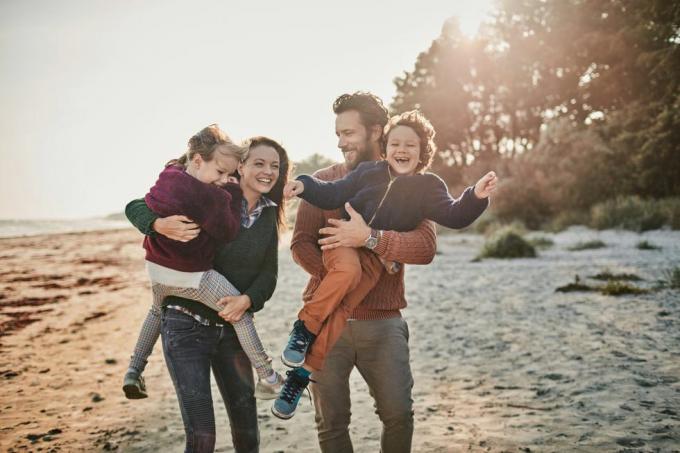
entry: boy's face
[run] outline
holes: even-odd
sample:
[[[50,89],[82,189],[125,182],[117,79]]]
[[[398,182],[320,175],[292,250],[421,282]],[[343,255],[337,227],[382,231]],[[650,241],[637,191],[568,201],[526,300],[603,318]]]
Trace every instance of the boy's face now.
[[[421,146],[419,137],[413,129],[407,126],[399,125],[392,129],[387,137],[386,154],[386,159],[393,173],[397,175],[410,175],[414,173],[420,161],[420,148]]]
[[[348,110],[337,115],[335,124],[336,134],[338,138],[338,146],[343,154],[347,166],[350,170],[355,168],[361,162],[373,160],[372,142],[372,138],[368,129],[362,124],[359,112],[355,110]]]

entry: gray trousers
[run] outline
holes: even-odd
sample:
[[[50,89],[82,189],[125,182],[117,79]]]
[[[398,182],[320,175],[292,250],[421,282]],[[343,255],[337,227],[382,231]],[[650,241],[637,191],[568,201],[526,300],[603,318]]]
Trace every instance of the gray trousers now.
[[[353,449],[349,433],[351,409],[350,402],[349,375],[355,366],[368,385],[370,394],[373,398],[377,414],[383,425],[381,437],[381,453],[410,453],[413,433],[413,402],[411,395],[413,380],[410,367],[408,341],[409,333],[406,321],[402,318],[391,318],[386,320],[349,321],[340,339],[328,355],[323,369],[312,374],[313,382],[310,386],[315,406],[319,445],[323,453],[352,453]]]

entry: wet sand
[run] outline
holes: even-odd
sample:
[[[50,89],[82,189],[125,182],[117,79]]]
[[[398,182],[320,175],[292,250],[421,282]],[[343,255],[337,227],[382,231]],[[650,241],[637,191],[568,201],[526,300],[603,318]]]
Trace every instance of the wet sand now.
[[[556,293],[554,288],[603,271],[635,273],[644,279],[636,285],[653,289],[665,270],[680,265],[680,232],[659,231],[643,234],[575,228],[550,236],[556,244],[535,259],[473,261],[484,239],[471,233],[440,236],[438,255],[431,266],[407,266],[408,308],[403,312],[409,323],[415,411],[414,452],[680,451],[680,290],[657,289],[647,294],[614,297],[593,293]],[[0,241],[0,451],[123,451],[128,452],[183,451],[184,433],[174,391],[158,344],[146,372],[151,398],[128,402],[119,388],[137,332],[151,301],[144,269],[140,235],[131,229],[4,239]],[[268,350],[277,357],[287,336],[306,277],[283,246],[280,256],[280,281],[274,297],[257,317],[258,328]],[[311,403],[305,400],[294,419],[282,422],[269,414],[269,402],[258,402],[262,452],[318,452]],[[352,434],[357,452],[378,452],[380,426],[366,387],[357,372],[352,375]],[[226,413],[215,396],[219,452],[232,451]],[[608,246],[598,250],[568,251],[570,244],[600,238]],[[645,239],[663,248],[657,251],[638,251],[634,244]]]

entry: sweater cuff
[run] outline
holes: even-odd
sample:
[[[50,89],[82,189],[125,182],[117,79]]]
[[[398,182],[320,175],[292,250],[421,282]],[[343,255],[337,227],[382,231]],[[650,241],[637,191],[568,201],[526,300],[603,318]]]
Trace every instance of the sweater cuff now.
[[[257,312],[263,308],[264,302],[262,299],[257,296],[256,291],[252,291],[248,290],[243,293],[246,295],[250,298],[251,303],[251,307],[247,310],[253,313]]]
[[[376,247],[372,250],[376,255],[381,256],[385,254],[388,248],[389,238],[387,237],[389,234],[387,231],[381,230]]]
[[[471,203],[473,203],[476,207],[486,209],[489,204],[489,197],[483,198],[478,198],[474,191],[474,186],[470,186],[465,190],[464,195],[467,193],[469,199]]]

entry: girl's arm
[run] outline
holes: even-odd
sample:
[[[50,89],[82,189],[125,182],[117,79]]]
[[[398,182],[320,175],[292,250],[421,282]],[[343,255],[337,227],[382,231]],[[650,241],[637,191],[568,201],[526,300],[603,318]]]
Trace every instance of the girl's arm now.
[[[429,175],[428,186],[423,200],[424,208],[424,212],[427,218],[445,227],[457,229],[466,227],[473,223],[485,210],[489,202],[488,198],[479,199],[474,192],[474,187],[468,187],[458,199],[454,199],[449,193],[444,181],[434,175]]]

